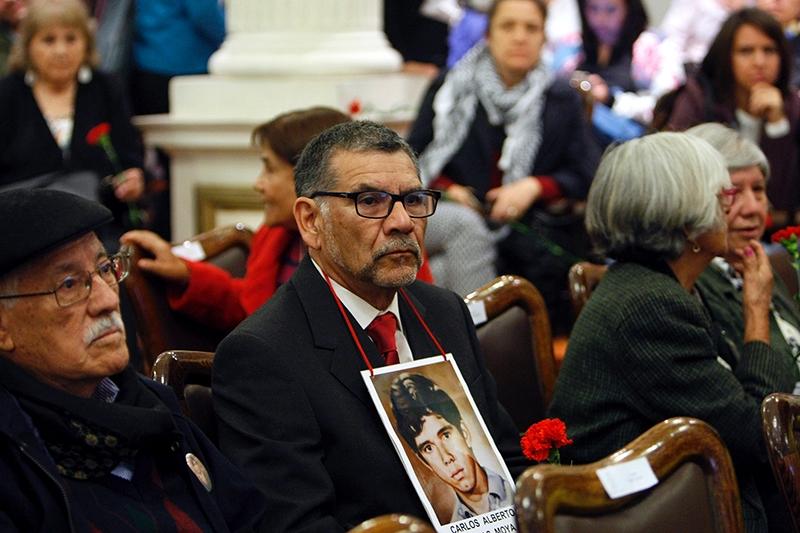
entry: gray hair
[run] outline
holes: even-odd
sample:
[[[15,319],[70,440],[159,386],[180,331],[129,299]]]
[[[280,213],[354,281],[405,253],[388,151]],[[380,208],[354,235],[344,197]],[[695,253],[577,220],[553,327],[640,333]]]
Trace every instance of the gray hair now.
[[[394,131],[383,125],[368,121],[355,121],[336,125],[319,134],[306,145],[295,168],[295,187],[297,196],[309,197],[314,191],[331,190],[336,187],[337,177],[330,167],[331,158],[337,151],[393,153],[403,151],[413,163],[419,177],[419,170],[417,158],[408,143]]]
[[[770,168],[767,158],[757,144],[743,136],[737,131],[718,123],[704,123],[686,130],[687,133],[703,139],[714,147],[724,157],[729,173],[754,166],[758,167],[765,179],[770,179]]]
[[[717,197],[720,189],[730,186],[730,178],[720,153],[702,139],[683,133],[663,132],[632,140],[607,150],[602,159],[589,192],[586,214],[586,228],[598,252],[621,260],[645,254],[664,259],[675,259],[683,252],[687,239],[693,239],[710,230],[725,227],[725,218]]]

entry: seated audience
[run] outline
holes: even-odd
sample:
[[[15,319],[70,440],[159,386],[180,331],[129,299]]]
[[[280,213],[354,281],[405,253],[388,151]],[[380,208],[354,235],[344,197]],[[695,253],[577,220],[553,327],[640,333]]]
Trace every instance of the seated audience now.
[[[572,256],[582,254],[579,217],[564,209],[571,201],[585,198],[599,155],[589,133],[579,96],[565,81],[557,81],[540,59],[544,40],[545,8],[542,0],[496,0],[489,10],[489,26],[485,43],[478,44],[452,69],[435,80],[425,96],[409,136],[409,144],[420,154],[420,167],[424,185],[444,190],[451,209],[470,209],[485,215],[489,224],[499,226],[513,223],[498,234],[499,272],[519,274],[531,280],[542,292],[551,308],[561,307],[569,317],[569,305],[561,297]],[[444,209],[440,215],[431,220],[432,234],[450,238],[464,229]],[[490,257],[492,244],[487,238],[481,257]],[[431,241],[431,249],[439,248],[439,242]]]
[[[104,202],[116,212],[117,223],[102,229],[101,238],[107,247],[114,245],[124,225],[130,222],[125,202],[136,201],[144,191],[141,148],[137,132],[130,123],[130,115],[121,91],[107,76],[93,68],[97,60],[87,9],[81,0],[31,0],[9,60],[10,75],[0,80],[0,188],[49,187],[73,192],[90,199],[98,199],[102,185]],[[87,133],[101,122],[110,124],[110,138],[118,160],[114,163],[101,146],[88,144]]]
[[[770,347],[770,309],[773,278],[768,257],[756,238],[734,243],[742,247],[733,252],[742,264],[743,349],[737,362],[729,358],[700,299],[695,296],[695,282],[715,257],[729,255],[725,217],[732,204],[731,182],[721,155],[703,140],[684,133],[657,133],[616,146],[604,155],[589,194],[586,216],[588,233],[599,251],[616,260],[594,291],[575,323],[548,414],[562,418],[575,445],[562,449],[562,462],[587,463],[611,454],[660,421],[675,416],[691,416],[705,421],[717,430],[730,451],[736,467],[747,531],[767,531],[767,520],[756,480],[771,475],[761,434],[760,403],[769,392],[793,390],[796,371],[793,361]]]
[[[798,124],[800,120],[800,98],[790,86],[792,58],[780,24],[766,12],[753,8],[747,8],[734,13],[726,20],[704,60],[698,73],[677,93],[666,125],[667,129],[681,131],[703,122],[719,122],[735,128],[746,138],[758,144],[768,159],[772,177],[768,183],[767,196],[774,209],[772,214],[775,225],[780,226],[793,222],[790,218],[800,203],[800,182],[797,178],[798,138]]]
[[[124,234],[120,241],[125,244],[137,244],[154,257],[139,259],[139,268],[170,281],[169,302],[172,309],[185,313],[198,321],[221,330],[230,330],[269,299],[278,287],[290,278],[305,252],[292,212],[294,201],[294,167],[304,146],[316,135],[330,126],[350,120],[348,116],[331,108],[315,107],[282,114],[270,121],[255,128],[252,135],[252,142],[260,148],[263,167],[253,186],[264,202],[265,219],[253,238],[244,278],[233,278],[225,270],[206,262],[183,261],[172,253],[170,244],[154,233],[147,231],[134,231]]]
[[[257,490],[207,439],[181,412],[172,390],[138,374],[130,367],[119,307],[119,285],[128,273],[127,255],[107,255],[95,231],[113,219],[109,210],[98,204],[62,191],[22,189],[0,193],[0,305],[0,431],[1,525],[7,531],[254,531],[264,512],[264,500]]]
[[[751,239],[759,240],[763,236],[767,218],[768,205],[766,190],[769,177],[769,168],[766,157],[756,144],[746,139],[734,130],[716,123],[707,123],[688,129],[687,133],[704,139],[720,152],[725,160],[734,190],[733,202],[727,215],[728,231],[728,253],[712,260],[711,264],[697,280],[696,287],[715,324],[720,327],[720,333],[725,340],[733,345],[737,360],[744,349],[744,317],[742,313],[743,264],[734,250],[744,248]],[[800,354],[800,311],[781,278],[773,274],[772,305],[770,309],[770,344],[775,351],[795,362]],[[795,369],[794,376],[796,380],[800,379],[800,373]]]
[[[291,278],[262,308],[246,319],[218,346],[213,369],[214,408],[219,426],[220,448],[250,475],[267,498],[269,514],[262,528],[272,533],[317,531],[343,532],[368,517],[389,513],[408,513],[422,518],[426,514],[368,394],[360,372],[372,368],[451,352],[499,450],[514,476],[525,467],[513,422],[497,400],[496,387],[482,360],[471,316],[459,295],[415,280],[422,261],[423,239],[427,218],[435,212],[440,193],[423,188],[412,149],[392,130],[369,121],[341,123],[320,134],[305,148],[296,168],[295,220],[309,252]]]
[[[759,8],[764,10],[774,16],[784,29],[785,35],[789,43],[793,61],[792,66],[792,84],[796,89],[800,84],[800,0],[756,0],[755,5]]]

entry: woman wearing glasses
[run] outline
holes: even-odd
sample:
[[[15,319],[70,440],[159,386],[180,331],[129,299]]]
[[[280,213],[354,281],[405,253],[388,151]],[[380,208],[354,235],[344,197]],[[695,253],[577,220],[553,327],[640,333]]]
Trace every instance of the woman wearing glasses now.
[[[760,402],[769,393],[794,389],[795,363],[771,347],[769,315],[773,281],[769,260],[755,237],[737,243],[732,253],[742,264],[743,349],[738,361],[731,359],[695,289],[695,282],[715,257],[729,255],[727,218],[735,192],[721,155],[704,140],[684,133],[658,133],[628,142],[606,152],[587,198],[586,227],[596,248],[616,260],[593,293],[574,325],[563,365],[560,370],[549,414],[563,419],[575,444],[562,450],[562,460],[586,463],[608,456],[663,419],[686,415],[706,421],[718,431],[735,461],[747,531],[767,531],[766,518],[755,482],[758,473],[770,473],[761,432]]]
[[[253,238],[244,278],[233,278],[224,270],[209,263],[185,261],[172,253],[170,244],[151,231],[132,231],[122,235],[122,244],[136,244],[152,254],[152,258],[140,259],[138,267],[170,282],[168,297],[171,308],[188,315],[200,322],[222,330],[230,330],[269,299],[278,287],[289,279],[305,252],[292,211],[295,199],[294,167],[305,145],[317,134],[334,125],[351,120],[348,116],[334,109],[322,107],[315,107],[279,115],[270,121],[255,128],[252,135],[253,143],[260,147],[263,167],[253,186],[264,202],[265,219]],[[420,277],[426,281],[432,281],[427,268]]]
[[[557,82],[540,60],[543,46],[546,9],[542,0],[495,0],[489,11],[489,24],[485,42],[477,45],[449,71],[434,82],[424,99],[408,140],[419,154],[422,178],[425,185],[446,191],[440,211],[430,222],[426,241],[432,256],[440,241],[446,241],[463,230],[464,221],[452,222],[447,210],[475,210],[493,227],[512,223],[522,231],[499,234],[499,264],[501,273],[518,273],[533,281],[543,293],[549,305],[553,305],[564,288],[569,261],[549,254],[550,244],[563,245],[567,243],[542,243],[536,238],[548,229],[553,229],[552,240],[558,240],[557,229],[570,219],[561,215],[570,201],[584,199],[598,160],[598,150],[591,140],[577,93],[564,82]],[[489,248],[473,253],[489,256],[495,251]]]

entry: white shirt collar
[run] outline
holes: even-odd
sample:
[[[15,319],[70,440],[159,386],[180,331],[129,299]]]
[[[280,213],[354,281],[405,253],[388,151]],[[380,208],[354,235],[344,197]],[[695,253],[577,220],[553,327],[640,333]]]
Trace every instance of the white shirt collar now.
[[[403,324],[399,310],[398,296],[396,292],[388,308],[384,310],[377,309],[363,299],[341,285],[334,280],[329,278],[334,291],[336,295],[342,303],[354,317],[362,329],[366,329],[373,319],[379,315],[389,311],[395,314],[398,325],[398,329],[395,335],[396,339],[399,358],[400,362],[409,362],[414,360],[410,345],[404,334]],[[312,258],[312,263],[323,278],[325,277],[321,268]]]
[[[366,329],[369,325],[377,316],[386,312],[392,312],[396,317],[398,321],[398,326],[401,331],[403,330],[399,309],[398,296],[396,292],[388,308],[383,310],[376,308],[366,301],[331,278],[329,278],[336,295],[356,320],[362,329]],[[312,263],[323,278],[325,277],[321,268],[312,258]]]

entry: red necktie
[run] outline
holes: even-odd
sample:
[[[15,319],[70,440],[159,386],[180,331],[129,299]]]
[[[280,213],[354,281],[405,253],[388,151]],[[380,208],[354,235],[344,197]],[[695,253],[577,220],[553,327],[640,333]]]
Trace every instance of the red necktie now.
[[[371,322],[367,328],[367,332],[376,345],[379,351],[383,357],[386,365],[391,365],[399,363],[399,357],[396,342],[397,319],[393,313],[389,312],[378,316]]]

